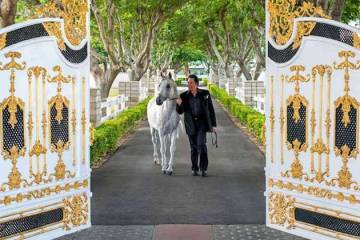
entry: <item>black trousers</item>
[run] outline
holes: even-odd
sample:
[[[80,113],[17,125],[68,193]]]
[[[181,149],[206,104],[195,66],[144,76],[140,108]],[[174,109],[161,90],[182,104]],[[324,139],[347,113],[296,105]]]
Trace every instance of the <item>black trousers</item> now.
[[[195,123],[196,130],[194,135],[188,135],[189,140],[191,149],[191,154],[192,170],[195,171],[206,171],[208,167],[208,158],[206,142],[206,131],[204,125],[204,121],[198,120]],[[199,161],[199,155],[200,157],[200,163],[198,163]]]

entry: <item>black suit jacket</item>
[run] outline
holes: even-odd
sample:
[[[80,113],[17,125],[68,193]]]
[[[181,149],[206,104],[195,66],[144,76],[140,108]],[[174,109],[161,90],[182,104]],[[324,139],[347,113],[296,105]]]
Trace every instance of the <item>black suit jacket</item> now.
[[[189,101],[189,98],[191,93],[190,91],[186,91],[181,94],[180,97],[182,100],[182,104],[177,106],[176,110],[180,114],[184,113],[184,120],[186,132],[189,135],[194,135],[196,132],[195,125]],[[209,133],[213,127],[216,127],[216,118],[215,113],[210,94],[208,90],[200,89],[198,89],[198,93],[201,100],[201,104],[205,112],[206,124],[205,128]]]

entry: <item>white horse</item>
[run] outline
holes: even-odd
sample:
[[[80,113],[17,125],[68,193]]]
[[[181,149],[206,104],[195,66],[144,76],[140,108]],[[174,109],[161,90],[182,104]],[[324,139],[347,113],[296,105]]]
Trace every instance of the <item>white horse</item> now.
[[[169,77],[163,77],[158,87],[158,95],[149,101],[147,108],[147,115],[151,133],[154,150],[154,164],[160,164],[158,154],[158,141],[157,134],[160,141],[161,163],[163,173],[166,174],[171,175],[173,171],[174,157],[176,146],[176,139],[178,135],[178,128],[180,120],[180,116],[176,111],[176,99],[179,97],[176,84],[171,78],[171,74]],[[170,157],[167,163],[166,158],[167,146],[170,146],[169,153],[170,151]]]

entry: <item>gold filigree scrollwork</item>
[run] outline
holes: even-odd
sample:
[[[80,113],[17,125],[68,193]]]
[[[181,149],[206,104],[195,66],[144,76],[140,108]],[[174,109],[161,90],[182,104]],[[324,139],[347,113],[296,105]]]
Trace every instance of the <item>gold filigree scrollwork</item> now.
[[[32,147],[29,154],[31,163],[32,166],[32,157],[36,155],[36,174],[30,174],[35,178],[34,182],[39,185],[43,180],[43,178],[46,174],[46,160],[44,156],[43,165],[43,170],[41,170],[40,163],[40,155],[45,155],[47,151],[46,147],[43,145],[47,142],[45,140],[42,145],[40,138],[40,121],[39,98],[39,81],[40,75],[42,78],[43,90],[44,92],[44,83],[46,78],[47,72],[45,68],[38,66],[34,66],[36,67],[29,68],[28,71],[29,82],[31,82],[32,76],[33,74],[35,77],[35,118],[36,130],[35,143]],[[45,110],[44,102],[45,96],[43,92],[42,99],[42,110]],[[29,138],[30,142],[29,144],[31,147],[32,142]],[[45,130],[43,127],[43,131]]]
[[[302,120],[302,123],[305,124],[304,134],[305,135],[302,143],[299,138],[292,139],[292,143],[287,137],[288,145],[288,150],[292,149],[294,152],[294,159],[291,165],[291,169],[290,171],[293,178],[298,178],[298,179],[302,178],[303,174],[303,167],[299,159],[299,153],[302,151],[306,151],[308,146],[307,143],[307,118],[308,116],[307,111],[308,107],[308,102],[306,98],[300,94],[300,82],[307,82],[310,80],[310,76],[304,76],[299,73],[305,70],[305,67],[300,65],[290,66],[290,70],[296,73],[290,77],[286,76],[285,78],[287,82],[295,82],[295,94],[288,97],[287,102],[287,108],[291,107],[293,110],[293,114],[292,119],[296,125],[297,124],[300,123],[301,118],[300,113],[300,108],[303,106],[305,109],[305,119]]]
[[[274,108],[274,99],[273,90],[274,78],[275,77],[271,76],[270,83],[270,102],[270,114],[269,119],[270,123],[271,139],[270,137],[271,143],[270,142],[271,149],[271,153],[270,155],[271,163],[274,163],[274,127],[275,123]]]
[[[43,77],[42,82],[42,111],[43,109],[42,116],[42,120],[41,122],[42,126],[43,142],[46,146],[47,127],[47,123],[46,108],[46,79],[47,78]],[[44,167],[43,171],[45,176],[47,175],[47,157],[45,153],[43,156],[44,166],[42,167]]]
[[[82,115],[81,119],[82,127],[82,150],[83,148],[82,155],[82,164],[85,164],[86,162],[86,126],[87,122],[86,115],[86,84],[84,76],[82,79]]]
[[[316,172],[316,176],[315,178],[319,183],[323,181],[324,180],[323,176],[328,172],[322,172],[322,166],[321,155],[325,153],[326,154],[328,155],[330,153],[329,149],[329,145],[325,145],[323,142],[322,136],[323,116],[323,93],[324,77],[326,73],[329,78],[331,75],[332,71],[330,66],[326,65],[317,65],[312,68],[312,72],[313,82],[314,83],[316,78],[316,74],[320,76],[320,85],[319,108],[318,110],[319,114],[318,138],[316,142],[312,144],[311,150],[311,154],[312,156],[314,152],[318,154],[318,168]],[[311,163],[313,168],[313,158]],[[313,105],[313,112],[315,107],[314,105]],[[329,108],[329,103],[327,103],[328,105],[327,107]],[[312,130],[312,134],[314,134],[313,129]],[[313,100],[313,104],[316,104],[315,103]],[[314,89],[313,88],[313,93],[314,93]],[[312,140],[313,142],[313,138],[312,136]]]
[[[15,128],[15,126],[18,122],[17,121],[16,115],[18,106],[22,109],[24,107],[24,103],[20,98],[16,98],[14,94],[15,94],[15,70],[24,70],[26,65],[24,61],[22,64],[18,63],[17,63],[15,59],[21,58],[21,53],[17,52],[10,52],[6,54],[5,53],[6,58],[10,58],[11,59],[9,63],[8,63],[3,67],[0,70],[9,70],[11,71],[10,80],[10,89],[9,91],[11,95],[6,99],[4,100],[2,104],[3,108],[5,108],[5,106],[8,106],[10,115],[9,121],[8,123],[12,126],[10,127]]]
[[[64,206],[64,221],[63,219],[64,226],[64,230],[70,230],[72,226],[76,227],[87,224],[89,219],[88,197],[86,193],[81,194],[83,195],[77,195],[63,200]]]
[[[315,74],[313,74],[312,77],[312,106],[310,122],[311,132],[311,146],[315,145],[314,144],[315,130],[316,125],[315,110],[315,85],[316,81]],[[314,171],[314,154],[315,153],[311,152],[310,157],[310,170],[312,174]]]
[[[66,97],[62,95],[62,83],[69,83],[73,81],[73,77],[69,76],[66,77],[63,75],[61,67],[57,65],[53,69],[54,72],[57,73],[54,77],[48,79],[48,83],[57,83],[57,95],[51,98],[48,104],[49,106],[49,113],[50,113],[52,108],[54,107],[56,111],[55,119],[59,126],[64,120],[63,111],[64,107],[69,110],[69,101]],[[56,180],[61,180],[65,178],[66,174],[72,176],[70,172],[66,170],[66,166],[62,158],[63,152],[69,149],[70,144],[69,139],[64,140],[59,138],[57,139],[52,139],[53,133],[51,129],[53,124],[49,124],[50,131],[50,136],[51,152],[57,152],[58,156],[58,160],[55,169],[55,173],[51,176],[55,176]],[[66,136],[70,136],[69,125],[68,127],[69,121],[68,115],[66,120],[65,118],[65,124],[67,124],[66,128],[68,132],[67,132]],[[50,120],[51,121],[52,116],[49,114]]]
[[[356,33],[353,33],[353,46],[358,49],[360,49],[360,34]]]
[[[7,150],[4,155],[5,159],[10,159],[12,164],[12,168],[11,172],[8,177],[9,182],[8,183],[10,190],[20,188],[21,181],[21,174],[17,168],[17,160],[20,156],[24,156],[25,154],[25,148],[24,148],[20,150],[17,146],[13,145],[13,146],[8,153]]]
[[[284,194],[280,193],[278,193],[270,192],[268,199],[269,199],[269,204],[268,208],[270,223],[279,225],[284,226],[289,229],[290,229],[294,228],[295,220],[295,199],[289,196],[285,196]]]
[[[281,190],[295,191],[301,194],[305,194],[316,197],[330,200],[334,199],[340,202],[348,201],[351,204],[360,204],[360,199],[356,198],[356,196],[352,194],[344,194],[340,192],[334,192],[327,189],[325,189],[317,187],[309,186],[305,186],[301,184],[296,184],[289,182],[288,182],[281,180],[269,179],[268,183],[268,187],[271,188],[277,188]]]
[[[6,39],[7,33],[2,33],[4,34],[0,34],[0,50],[5,48],[6,46]]]
[[[56,145],[56,146],[52,144],[51,147],[51,151],[53,152],[57,152],[59,159],[58,157],[58,161],[55,167],[55,176],[56,180],[61,180],[65,178],[66,174],[66,166],[62,158],[63,152],[69,149],[69,142],[65,143],[61,140],[59,140]]]
[[[312,4],[304,1],[299,7],[296,0],[268,0],[268,11],[270,15],[270,21],[269,36],[274,38],[275,42],[278,44],[283,45],[287,43],[292,35],[294,27],[294,19],[301,17],[318,17],[329,18],[320,7],[316,7]],[[301,39],[305,36],[309,36],[315,25],[317,23],[308,21],[298,23],[296,37],[293,46],[293,50],[299,47],[301,43]]]
[[[32,73],[28,71],[28,103],[29,107],[28,116],[28,129],[29,145],[29,149],[31,149],[33,130],[32,110]],[[29,158],[30,162],[29,171],[29,175],[32,176],[33,174],[33,163],[31,155]]]
[[[334,150],[336,156],[341,156],[343,164],[341,169],[338,173],[338,178],[331,181],[332,182],[337,181],[339,187],[344,187],[349,189],[352,184],[357,184],[351,180],[352,176],[347,165],[350,158],[356,158],[359,152],[358,142],[359,122],[359,108],[360,104],[354,97],[349,96],[350,86],[349,87],[350,80],[350,75],[349,70],[360,69],[360,64],[356,64],[352,63],[349,59],[355,57],[355,53],[350,51],[342,51],[338,54],[340,58],[344,58],[344,61],[338,64],[334,63],[334,69],[339,70],[344,70],[344,96],[338,98],[335,102],[335,109],[339,109],[340,107],[343,115],[341,122],[346,130],[351,122],[351,120],[349,115],[352,108],[356,111],[356,127],[355,125],[356,132],[355,147],[352,147],[345,143],[342,147],[336,145],[336,135],[335,138]],[[335,123],[335,130],[337,126]],[[336,120],[336,114],[335,117]]]
[[[73,140],[72,138],[73,146],[72,152],[73,154],[73,166],[75,166],[76,162],[76,106],[75,102],[76,98],[76,89],[75,78],[73,78],[72,81],[72,109],[73,107],[71,121],[72,126]]]
[[[33,190],[28,192],[18,193],[15,195],[6,195],[5,197],[1,198],[0,199],[0,204],[9,205],[13,203],[13,202],[20,203],[25,201],[26,200],[28,201],[36,199],[40,199],[63,192],[69,192],[73,190],[78,190],[82,188],[84,189],[88,187],[89,185],[89,180],[86,179],[81,182],[77,181],[73,183],[68,183],[61,185],[56,185],[52,187],[48,187],[40,189]]]
[[[14,142],[12,147],[5,149],[3,145],[4,143],[4,130],[3,113],[6,108],[9,114],[9,119],[7,123],[11,129],[15,129],[15,127],[20,127],[19,124],[25,126],[24,116],[22,119],[22,123],[18,123],[17,114],[19,110],[24,114],[25,103],[23,102],[21,98],[17,98],[15,95],[15,84],[16,76],[15,71],[24,70],[26,66],[26,62],[19,63],[15,60],[21,58],[21,53],[17,52],[10,52],[4,55],[6,58],[10,58],[10,61],[2,67],[1,65],[0,70],[5,71],[10,70],[10,90],[9,88],[10,96],[3,100],[0,106],[1,116],[0,123],[1,121],[1,134],[2,144],[1,149],[5,159],[10,159],[12,164],[12,169],[8,177],[9,182],[2,185],[3,190],[7,186],[9,186],[10,190],[20,188],[21,182],[24,181],[27,185],[26,181],[21,179],[21,174],[17,168],[17,161],[19,157],[25,155],[25,138],[24,129],[22,129],[22,136],[15,136],[23,139],[23,143],[15,144]]]
[[[87,15],[89,11],[87,0],[64,0],[56,1],[52,0],[45,4],[40,8],[36,12],[37,17],[58,17],[64,19],[64,23],[65,33],[69,42],[74,45],[78,45],[86,38],[87,32],[87,25],[86,27],[87,19]]]
[[[297,28],[298,28],[296,33],[296,37],[292,46],[293,49],[296,49],[300,47],[302,39],[305,36],[309,36],[312,31],[314,28],[316,24],[316,22],[313,22],[309,21],[307,22],[302,22],[298,23]]]
[[[355,64],[349,61],[350,56],[351,58],[355,57],[355,53],[350,51],[342,51],[338,54],[340,58],[345,58],[345,60],[337,65],[334,61],[334,69],[339,70],[344,70],[344,91],[345,95],[342,99],[342,105],[343,117],[342,122],[346,128],[349,123],[350,123],[349,113],[350,111],[350,107],[353,102],[352,98],[346,96],[349,96],[350,87],[349,86],[350,77],[349,70],[359,69],[360,65],[359,64]]]
[[[50,83],[56,83],[58,84],[57,91],[57,96],[56,96],[51,100],[55,105],[56,110],[57,114],[56,115],[56,119],[59,125],[62,120],[63,120],[62,109],[63,111],[63,106],[67,104],[68,106],[68,102],[65,97],[61,95],[62,89],[62,83],[69,83],[72,81],[72,77],[70,76],[65,77],[62,72],[62,68],[58,65],[53,68],[53,71],[58,74],[52,78],[49,78],[48,81]]]
[[[329,68],[326,68],[327,82],[327,101],[326,106],[327,104],[326,117],[325,123],[326,129],[326,144],[330,150],[330,130],[331,126],[330,109],[331,88],[331,81],[332,71],[331,67],[327,67]],[[331,154],[327,153],[326,158],[326,174],[328,178],[330,174],[330,155]]]
[[[295,82],[295,93],[296,93],[293,97],[293,102],[292,100],[294,112],[293,118],[296,124],[300,120],[300,116],[299,112],[301,105],[302,99],[304,99],[304,97],[299,94],[300,92],[300,82],[308,82],[310,79],[309,75],[305,77],[300,74],[300,71],[304,71],[305,69],[305,67],[301,65],[294,65],[296,66],[291,66],[290,69],[293,72],[295,72],[295,74],[289,78],[286,76],[287,83],[288,82]]]
[[[303,175],[303,167],[300,161],[299,157],[299,153],[302,151],[304,151],[305,152],[307,148],[307,144],[305,143],[302,144],[298,139],[295,139],[292,143],[292,147],[295,156],[292,164],[291,165],[291,173],[293,178],[296,178],[301,179]]]
[[[284,76],[281,76],[281,98],[280,115],[279,120],[280,124],[281,138],[281,164],[284,164],[284,141],[285,143],[284,136],[284,126],[285,120],[283,104],[284,106],[284,83],[285,79]]]
[[[49,36],[53,36],[56,38],[59,49],[63,51],[67,49],[66,48],[62,34],[61,27],[61,23],[57,22],[46,22],[42,24],[47,32],[48,32]]]

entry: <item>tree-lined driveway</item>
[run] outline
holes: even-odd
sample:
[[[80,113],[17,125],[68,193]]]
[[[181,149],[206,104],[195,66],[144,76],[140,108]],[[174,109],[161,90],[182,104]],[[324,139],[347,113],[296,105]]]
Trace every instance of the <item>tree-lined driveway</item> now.
[[[264,156],[242,131],[233,124],[226,112],[215,102],[215,109],[217,116],[219,135],[219,148],[212,147],[210,134],[208,138],[209,166],[208,172],[209,178],[191,176],[190,152],[188,140],[186,134],[182,133],[177,143],[174,171],[172,176],[163,175],[159,166],[153,164],[153,152],[149,128],[147,122],[143,123],[133,136],[115,153],[103,167],[94,171],[92,175],[92,225],[142,225],[177,224],[263,224],[265,220],[265,199],[263,194],[265,188],[264,171],[265,161]]]

